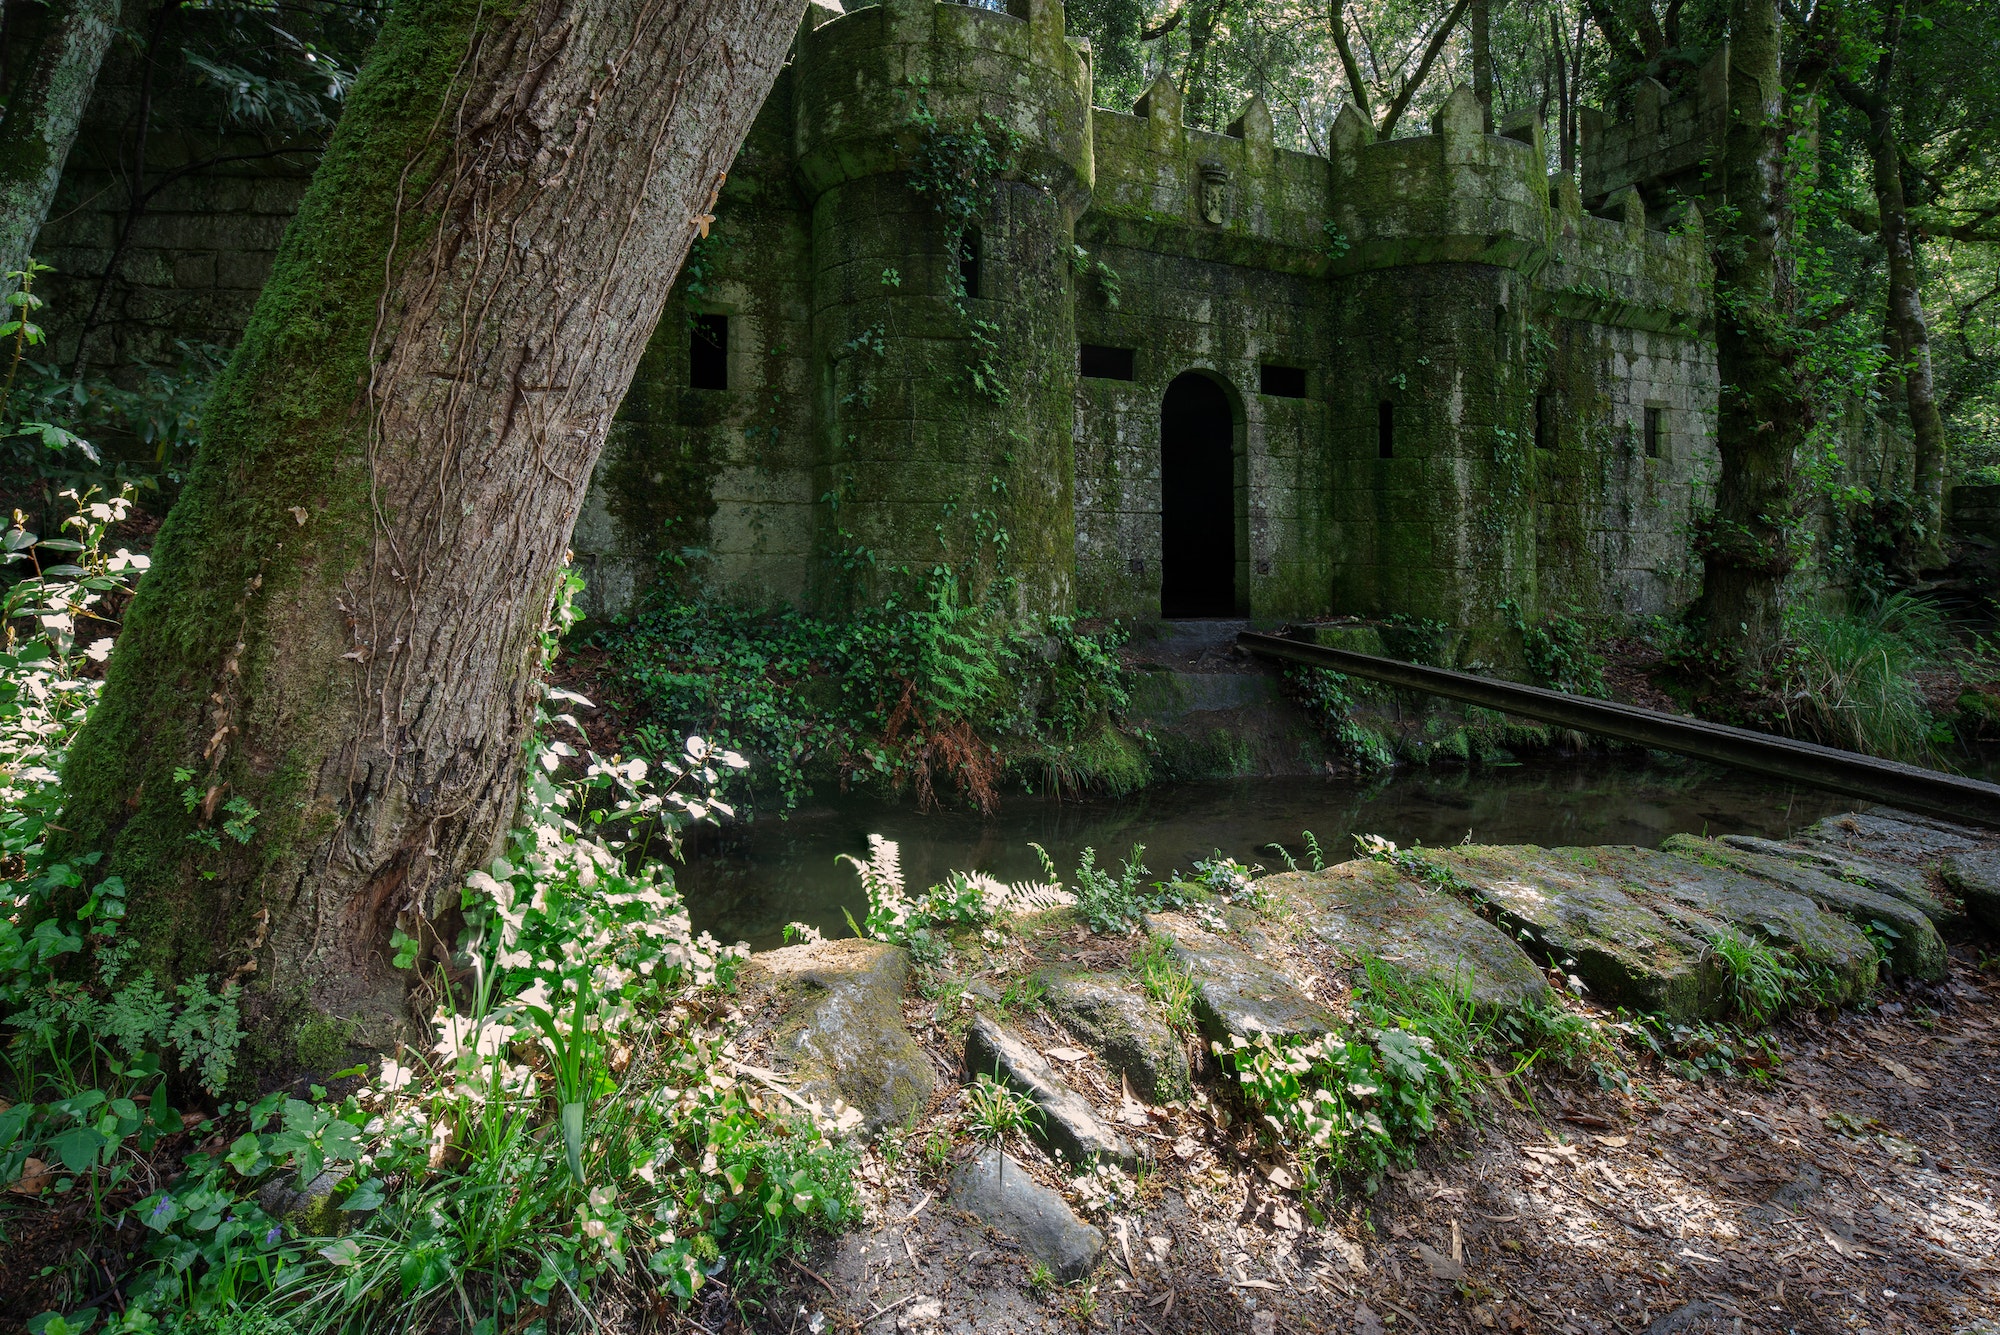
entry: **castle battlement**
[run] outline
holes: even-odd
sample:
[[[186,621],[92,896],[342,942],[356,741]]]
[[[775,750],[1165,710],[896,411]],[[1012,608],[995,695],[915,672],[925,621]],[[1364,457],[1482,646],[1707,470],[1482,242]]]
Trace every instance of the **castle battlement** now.
[[[1719,150],[1728,127],[1729,46],[1725,42],[1707,61],[1682,96],[1675,98],[1657,80],[1642,79],[1634,89],[1632,118],[1614,122],[1596,109],[1584,108],[1581,116],[1582,196],[1588,207],[1599,208],[1621,189],[1636,188],[1651,207],[1662,208],[1674,198],[1697,198],[1707,195],[1706,165]]]
[[[1649,131],[1593,128],[1595,185],[1550,175],[1540,126],[1528,119],[1489,134],[1470,88],[1454,89],[1426,134],[1378,142],[1357,111],[1342,110],[1325,157],[1278,147],[1267,106],[1252,97],[1220,134],[1184,125],[1180,88],[1162,77],[1126,112],[1092,107],[1090,48],[1067,37],[1056,0],[1015,0],[1007,11],[920,0],[890,0],[842,14],[818,3],[718,202],[713,236],[675,292],[608,451],[576,542],[601,590],[636,589],[664,545],[700,554],[690,576],[720,596],[838,608],[888,596],[946,568],[974,595],[1000,588],[1021,607],[1137,617],[1405,612],[1470,625],[1496,624],[1501,606],[1664,611],[1685,595],[1685,521],[1709,484],[1716,388],[1702,240],[1660,227],[1637,189],[1585,211],[1615,139],[1629,163],[1677,162],[1685,115],[1640,102]],[[1019,158],[993,179],[966,183],[985,203],[975,225],[958,237],[912,172],[996,122],[1014,131]]]

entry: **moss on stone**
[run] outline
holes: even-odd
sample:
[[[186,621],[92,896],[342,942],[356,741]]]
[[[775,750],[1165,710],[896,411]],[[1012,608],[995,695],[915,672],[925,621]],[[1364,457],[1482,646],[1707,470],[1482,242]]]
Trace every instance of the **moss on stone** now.
[[[353,1021],[325,1015],[315,1015],[298,1024],[293,1033],[294,1053],[299,1069],[323,1076],[348,1065],[357,1026]]]

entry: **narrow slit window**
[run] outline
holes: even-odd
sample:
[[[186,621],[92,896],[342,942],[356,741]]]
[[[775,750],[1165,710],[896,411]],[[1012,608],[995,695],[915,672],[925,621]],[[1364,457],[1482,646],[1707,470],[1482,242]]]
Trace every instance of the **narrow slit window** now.
[[[1126,381],[1135,381],[1135,350],[1083,343],[1079,349],[1079,370],[1082,377]]]
[[[728,388],[728,316],[719,314],[695,315],[690,327],[689,344],[689,384],[691,388],[705,390],[724,390]]]
[[[1382,459],[1390,459],[1394,457],[1394,404],[1388,401],[1381,401],[1378,406],[1378,457]]]
[[[958,266],[960,287],[965,298],[974,299],[981,297],[981,279],[982,239],[977,228],[967,230],[958,242]]]
[[[1301,399],[1307,397],[1307,376],[1304,368],[1267,364],[1260,367],[1260,392],[1268,396]]]
[[[1534,407],[1534,422],[1533,433],[1536,447],[1541,450],[1551,450],[1555,448],[1555,425],[1552,419],[1550,395],[1543,393],[1536,396]]]
[[[1647,406],[1644,412],[1644,444],[1646,457],[1658,459],[1664,457],[1665,447],[1664,409],[1654,406]]]

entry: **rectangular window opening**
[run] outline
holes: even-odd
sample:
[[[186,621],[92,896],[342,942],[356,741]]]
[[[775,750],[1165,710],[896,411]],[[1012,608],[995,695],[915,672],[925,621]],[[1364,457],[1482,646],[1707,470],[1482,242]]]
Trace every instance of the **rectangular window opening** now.
[[[1536,396],[1534,408],[1535,415],[1533,433],[1536,447],[1541,450],[1553,450],[1555,446],[1555,425],[1552,418],[1551,395],[1544,393]]]
[[[1654,406],[1647,406],[1644,412],[1644,442],[1646,457],[1658,459],[1665,455],[1665,440],[1664,409]]]
[[[726,390],[728,386],[728,316],[719,314],[694,315],[690,325],[689,348],[689,384],[691,388],[705,390]]]
[[[1390,459],[1394,457],[1394,404],[1388,401],[1381,401],[1378,406],[1378,457],[1382,459]]]
[[[1079,349],[1079,370],[1082,377],[1126,381],[1135,381],[1135,350],[1083,343]]]
[[[1301,399],[1307,397],[1307,376],[1304,368],[1265,364],[1260,367],[1260,393],[1269,396]]]
[[[958,254],[959,279],[963,297],[977,300],[981,295],[981,238],[977,229],[970,229],[959,239]]]

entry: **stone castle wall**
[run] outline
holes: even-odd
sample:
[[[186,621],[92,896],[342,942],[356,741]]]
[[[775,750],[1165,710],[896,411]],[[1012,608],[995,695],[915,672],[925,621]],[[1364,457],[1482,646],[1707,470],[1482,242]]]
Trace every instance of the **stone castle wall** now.
[[[1689,596],[1688,515],[1711,487],[1716,387],[1707,262],[1699,236],[1670,233],[1650,172],[1685,172],[1688,136],[1706,132],[1701,90],[1671,105],[1644,95],[1627,125],[1590,121],[1583,183],[1551,179],[1534,125],[1486,135],[1469,90],[1455,92],[1426,134],[1379,143],[1351,110],[1336,125],[1327,158],[1277,148],[1259,100],[1220,135],[1183,126],[1175,86],[1163,79],[1128,113],[1091,107],[1089,46],[1066,37],[1057,0],[1013,0],[1008,10],[897,0],[844,12],[815,0],[787,66],[728,176],[712,231],[677,282],[612,435],[574,541],[596,613],[627,612],[660,577],[738,602],[838,610],[914,589],[939,568],[960,571],[974,595],[1000,585],[1020,609],[1158,617],[1163,563],[1162,405],[1178,377],[1206,377],[1229,403],[1232,612],[1259,620],[1402,612],[1469,625],[1498,625],[1507,602],[1522,611],[1664,612]],[[163,359],[167,331],[233,341],[303,180],[299,162],[268,156],[191,172],[153,204],[96,362]],[[955,302],[943,219],[910,184],[928,118],[946,135],[1005,125],[1020,147],[975,231],[976,292]],[[44,247],[76,274],[102,264],[116,165],[86,134]],[[691,383],[693,323],[720,315],[728,326],[723,388]],[[1112,375],[1078,360],[1083,347],[1114,353]]]
[[[599,570],[599,611],[620,612],[666,550],[685,578],[722,597],[837,608],[943,563],[1011,573],[1028,590],[1022,604],[1149,619],[1160,614],[1163,529],[1161,411],[1175,378],[1194,373],[1222,385],[1233,419],[1236,613],[1264,621],[1338,613],[1410,613],[1465,624],[1496,623],[1508,601],[1523,611],[1664,612],[1689,595],[1688,516],[1712,483],[1716,377],[1702,241],[1650,226],[1638,191],[1616,199],[1610,219],[1583,212],[1576,184],[1550,180],[1536,128],[1484,135],[1469,91],[1451,98],[1427,135],[1379,143],[1351,112],[1336,127],[1330,159],[1274,147],[1268,112],[1255,100],[1223,135],[1182,126],[1175,87],[1163,80],[1128,114],[1087,106],[1088,49],[1061,40],[1060,7],[1037,0],[1017,14],[913,0],[840,14],[816,9],[722,196],[710,273],[679,284],[611,448],[578,550]],[[1013,123],[1026,149],[980,228],[980,294],[965,304],[990,330],[1009,405],[984,403],[965,375],[977,349],[947,298],[942,220],[910,184],[917,89],[942,128],[966,130],[983,114]],[[732,322],[729,388],[688,389],[687,310],[728,313]],[[1109,378],[1077,362],[1084,345],[1130,359]],[[1394,415],[1392,457],[1381,457],[1384,403]],[[1294,375],[1268,394],[1267,366]]]

